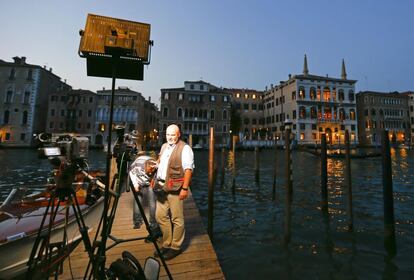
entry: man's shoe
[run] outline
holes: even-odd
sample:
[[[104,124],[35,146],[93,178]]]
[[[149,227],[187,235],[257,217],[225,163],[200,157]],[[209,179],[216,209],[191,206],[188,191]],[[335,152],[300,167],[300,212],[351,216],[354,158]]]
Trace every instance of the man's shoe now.
[[[165,253],[163,255],[165,260],[169,260],[174,258],[180,254],[182,253],[181,249],[178,250],[170,249]]]
[[[160,248],[161,255],[162,253],[164,257],[166,253],[167,252],[171,249],[169,248],[165,248],[164,247]],[[155,250],[154,255],[154,257],[158,258],[159,256],[158,252],[159,251]]]
[[[160,229],[158,228],[156,228],[151,230],[152,234],[148,235],[145,239],[146,244],[147,243],[149,243],[159,240],[157,239],[163,236],[163,235]]]
[[[142,225],[142,223],[137,223],[139,224],[134,224],[133,229],[140,229]]]

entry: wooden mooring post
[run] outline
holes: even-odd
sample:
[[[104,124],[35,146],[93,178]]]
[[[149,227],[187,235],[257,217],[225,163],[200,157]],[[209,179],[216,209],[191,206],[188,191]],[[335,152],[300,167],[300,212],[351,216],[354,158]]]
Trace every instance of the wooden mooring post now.
[[[348,218],[348,230],[352,231],[353,229],[353,204],[352,183],[351,171],[350,154],[350,145],[349,132],[347,129],[345,132],[345,167],[346,165],[345,172],[345,179],[347,188],[348,196],[347,206]]]
[[[236,167],[236,152],[235,154],[236,148],[236,144],[237,136],[232,135],[232,144],[233,162],[233,166],[232,173],[233,171],[232,186],[232,194],[235,194],[235,185]]]
[[[192,134],[190,134],[188,140],[188,144],[192,149],[193,145],[193,139]]]
[[[275,154],[274,163],[274,170],[273,179],[272,194],[274,200],[276,196],[276,188],[277,172],[277,138],[275,138],[275,151],[274,156]]]
[[[322,134],[321,137],[321,185],[322,205],[323,207],[327,207],[328,201],[327,183],[328,179],[327,172],[327,149],[326,134]]]
[[[260,151],[259,147],[255,147],[254,152],[255,150],[255,181],[257,182],[259,181],[260,171],[259,172],[260,168]]]
[[[207,230],[211,240],[212,238],[213,240],[213,231],[214,209],[214,156],[214,128],[210,127],[209,147],[209,151],[208,180],[208,226]]]
[[[293,182],[291,164],[291,139],[290,141],[291,134],[291,130],[289,125],[285,125],[285,167],[286,189],[285,214],[284,231],[284,242],[286,247],[290,243],[291,237],[291,213],[293,190]]]
[[[387,252],[390,256],[394,256],[396,253],[395,226],[394,213],[393,192],[392,171],[392,167],[390,149],[389,136],[387,130],[383,130],[382,137],[382,172],[383,192],[384,214],[384,245]]]
[[[291,131],[290,127],[286,125],[285,134],[285,169],[286,187],[287,197],[289,202],[291,202],[292,201],[293,187],[292,168],[291,151],[291,138],[290,140],[291,135]]]
[[[221,179],[220,183],[221,187],[223,187],[225,178],[225,164],[226,166],[225,157],[225,151],[226,153],[224,146],[221,150]]]

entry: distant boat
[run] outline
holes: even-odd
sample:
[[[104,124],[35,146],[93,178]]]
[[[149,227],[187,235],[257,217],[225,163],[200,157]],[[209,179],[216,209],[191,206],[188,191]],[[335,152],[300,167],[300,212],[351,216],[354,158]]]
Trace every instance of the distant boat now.
[[[25,195],[26,190],[22,188],[14,188],[0,207],[0,257],[0,279],[10,279],[24,274],[27,270],[27,264],[29,260],[31,251],[37,236],[42,219],[51,196],[51,188],[54,185],[46,185],[44,191],[40,193],[32,195]],[[77,180],[72,186],[76,191],[76,195],[81,211],[82,215],[89,232],[97,224],[102,214],[104,197],[98,188],[94,189],[93,194],[89,193],[87,189],[89,183]],[[81,241],[81,237],[77,223],[71,206],[69,209],[67,222],[65,222],[66,212],[65,202],[63,202],[59,208],[53,224],[50,239],[51,243],[63,241],[64,232],[66,231],[68,249],[73,250]],[[42,231],[47,232],[48,224],[50,220],[50,211],[46,218]]]
[[[197,144],[193,146],[192,149],[194,150],[198,150],[202,149],[202,146],[199,144]]]

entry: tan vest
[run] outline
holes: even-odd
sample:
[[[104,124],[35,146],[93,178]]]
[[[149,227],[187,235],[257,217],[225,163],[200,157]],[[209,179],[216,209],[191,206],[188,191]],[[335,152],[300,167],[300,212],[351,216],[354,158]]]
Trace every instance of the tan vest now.
[[[183,184],[184,180],[184,171],[182,167],[182,161],[181,157],[182,155],[182,151],[185,145],[187,145],[183,140],[179,140],[173,150],[170,156],[168,163],[168,167],[165,180],[164,187],[164,191],[168,192],[172,192],[180,190]],[[168,143],[164,143],[162,147],[160,153],[160,157],[167,147]]]

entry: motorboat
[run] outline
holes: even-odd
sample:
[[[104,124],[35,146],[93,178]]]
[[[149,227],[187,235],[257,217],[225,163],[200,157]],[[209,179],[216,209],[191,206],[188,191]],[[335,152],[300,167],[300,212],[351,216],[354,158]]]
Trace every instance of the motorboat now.
[[[43,191],[36,193],[28,194],[28,188],[14,188],[0,207],[0,279],[11,279],[22,275],[27,271],[30,255],[36,239],[40,233],[50,233],[49,244],[58,243],[63,244],[67,254],[77,246],[82,240],[78,224],[75,217],[72,205],[74,199],[66,201],[61,199],[58,205],[59,199],[52,194],[56,191],[56,185],[52,184],[44,185]],[[103,184],[98,180],[102,174],[95,172],[87,173],[83,171],[83,173],[79,173],[72,187],[76,194],[76,198],[84,221],[90,232],[96,226],[97,226],[103,211],[103,204],[104,197],[102,193]],[[52,198],[54,198],[56,217],[51,219],[51,207],[47,208]],[[41,221],[45,217],[44,227],[40,230]],[[51,230],[49,230],[49,223],[51,223]],[[59,250],[59,255],[63,252]],[[48,213],[44,212],[48,209]]]

